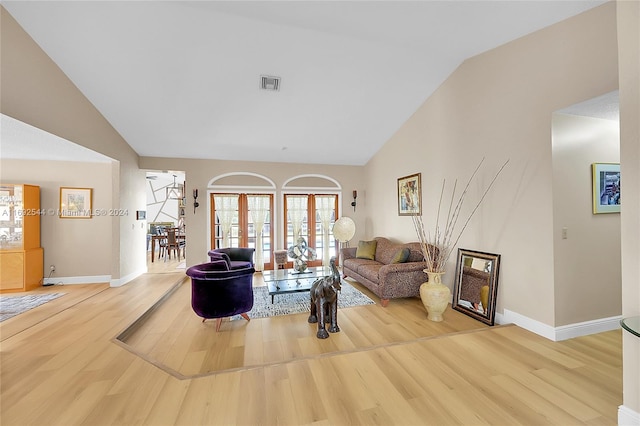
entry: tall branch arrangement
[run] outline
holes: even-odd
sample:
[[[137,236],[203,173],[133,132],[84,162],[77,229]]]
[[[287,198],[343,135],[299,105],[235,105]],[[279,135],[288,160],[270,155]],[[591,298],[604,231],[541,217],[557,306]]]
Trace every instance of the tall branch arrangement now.
[[[456,228],[467,193],[470,185],[484,161],[483,157],[469,179],[462,192],[456,200],[457,179],[454,183],[453,190],[449,203],[444,228],[440,228],[440,216],[443,202],[446,180],[443,181],[436,218],[435,228],[433,234],[426,231],[422,217],[418,215],[412,216],[413,222],[427,266],[426,270],[433,272],[444,272],[446,263],[471,219],[500,174],[508,163],[508,159],[500,168],[465,221],[460,231],[456,233]]]

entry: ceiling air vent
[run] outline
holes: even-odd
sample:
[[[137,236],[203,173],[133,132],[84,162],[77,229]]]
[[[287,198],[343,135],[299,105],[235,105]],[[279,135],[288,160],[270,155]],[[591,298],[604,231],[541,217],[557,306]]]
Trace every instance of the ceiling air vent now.
[[[274,91],[279,91],[281,78],[280,77],[268,76],[263,76],[265,75],[261,76],[261,89],[265,90]]]

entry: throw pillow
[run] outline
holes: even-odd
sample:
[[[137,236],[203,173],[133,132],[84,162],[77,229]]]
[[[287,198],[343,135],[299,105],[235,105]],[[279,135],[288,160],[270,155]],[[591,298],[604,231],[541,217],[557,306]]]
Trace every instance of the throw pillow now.
[[[377,244],[377,240],[371,241],[359,241],[358,246],[356,250],[356,258],[364,259],[373,260],[375,259],[375,255]]]
[[[410,255],[410,250],[407,246],[398,250],[392,259],[391,263],[405,263],[409,257]]]

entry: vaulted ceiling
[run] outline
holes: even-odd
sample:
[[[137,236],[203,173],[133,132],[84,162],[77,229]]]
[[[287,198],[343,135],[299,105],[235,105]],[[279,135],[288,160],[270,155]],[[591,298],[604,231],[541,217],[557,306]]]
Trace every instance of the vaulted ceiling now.
[[[230,159],[328,164],[363,165],[464,60],[605,2],[551,0],[547,1],[91,1],[3,1],[3,5],[124,138],[142,156]],[[281,77],[280,91],[262,91],[259,86],[261,75]]]

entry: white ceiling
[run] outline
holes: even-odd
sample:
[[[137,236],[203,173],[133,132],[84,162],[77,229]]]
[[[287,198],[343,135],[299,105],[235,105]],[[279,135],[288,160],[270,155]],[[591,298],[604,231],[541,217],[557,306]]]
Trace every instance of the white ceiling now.
[[[578,103],[557,111],[557,112],[561,113],[605,119],[613,121],[619,121],[619,92],[618,90]]]
[[[22,159],[56,161],[100,162],[101,163],[114,161],[108,157],[79,145],[72,143],[64,139],[35,127],[29,125],[6,115],[0,113],[0,154],[0,158],[7,159]]]
[[[551,0],[547,1],[211,1],[128,1],[45,2],[3,1],[3,5],[126,140],[142,156],[201,158],[329,164],[363,165],[465,59],[606,2]],[[282,77],[280,92],[259,91],[259,77],[264,74]]]

